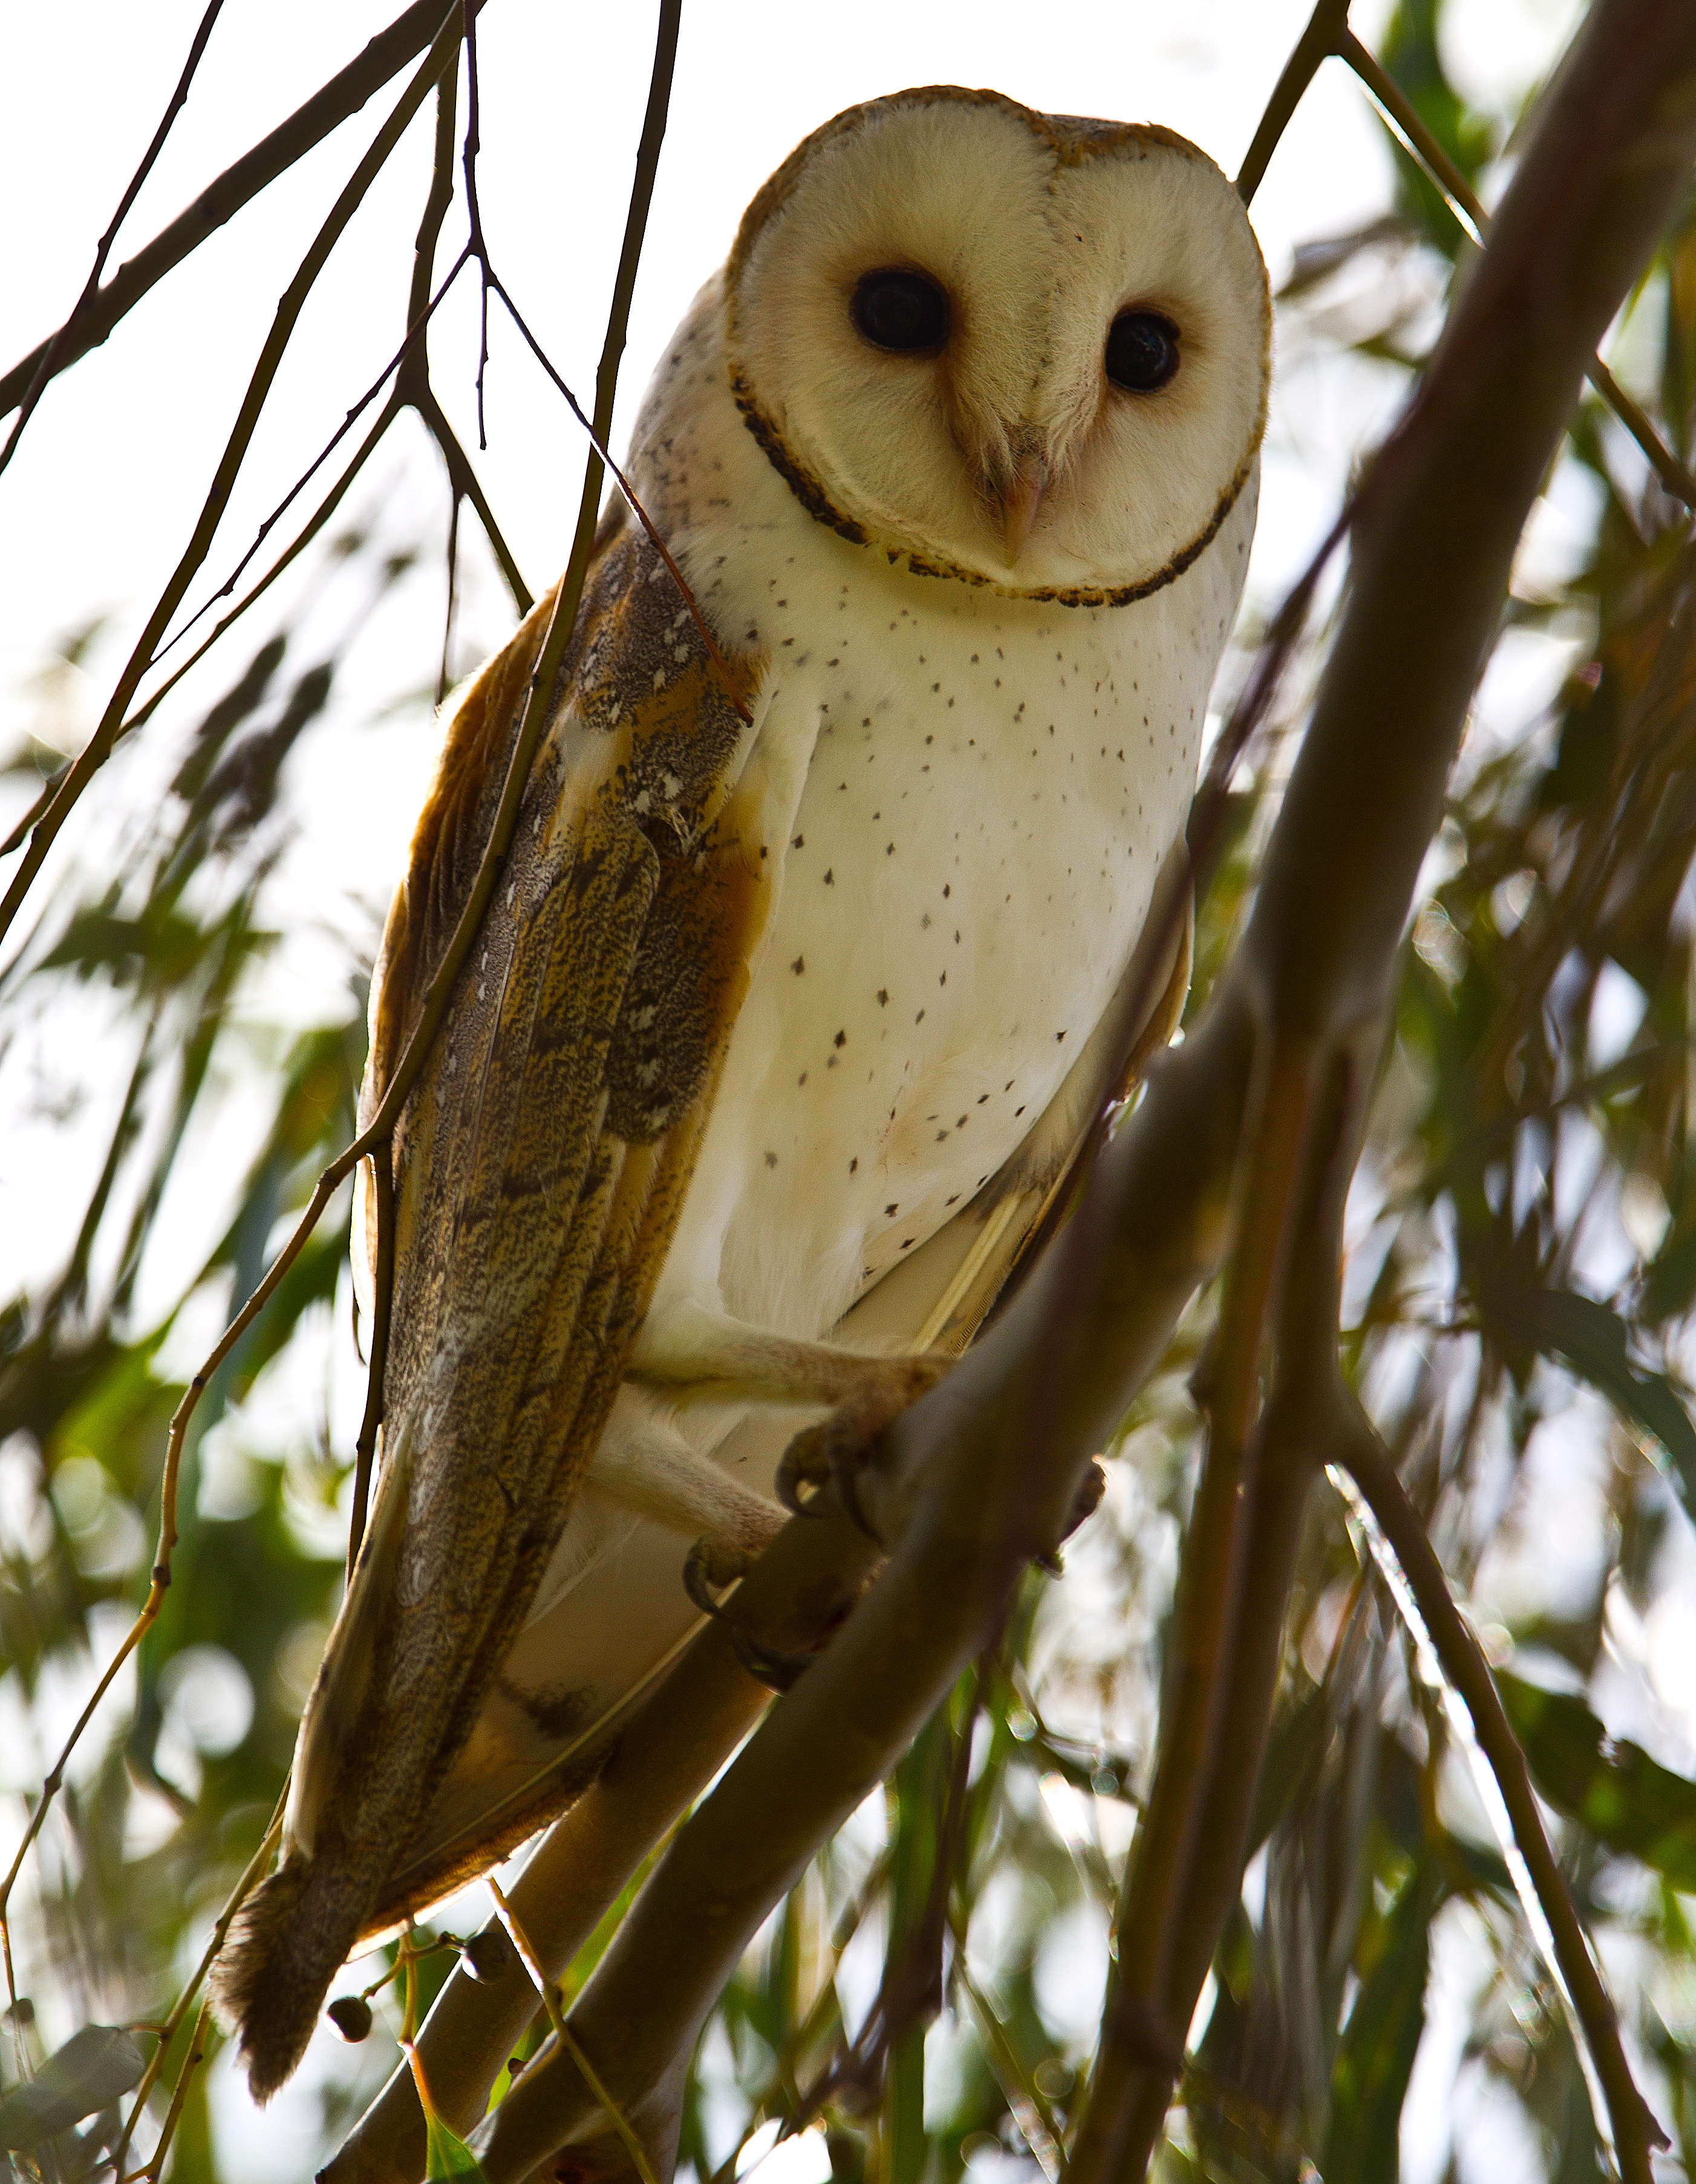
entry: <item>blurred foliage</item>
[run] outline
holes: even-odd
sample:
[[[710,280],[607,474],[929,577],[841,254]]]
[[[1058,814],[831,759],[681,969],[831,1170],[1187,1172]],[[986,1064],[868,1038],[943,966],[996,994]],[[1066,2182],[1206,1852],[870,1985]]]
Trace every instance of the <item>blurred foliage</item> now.
[[[1662,2173],[1696,2175],[1695,1673],[1696,1444],[1686,1379],[1696,1361],[1696,544],[1609,416],[1588,397],[1550,484],[1578,542],[1526,555],[1426,879],[1352,1212],[1346,1355],[1503,1669],[1501,1688],[1676,2150]],[[349,1132],[364,1046],[362,977],[339,1020],[284,1034],[254,1013],[270,951],[266,890],[289,820],[289,755],[333,713],[338,660],[300,666],[286,624],[177,734],[176,770],[113,855],[83,861],[0,979],[0,1067],[35,1026],[103,1026],[64,1106],[66,1130],[102,1135],[86,1196],[65,1207],[59,1271],[0,1300],[0,1686],[8,1837],[144,1585],[168,1421],[198,1341],[250,1295],[284,1223]],[[1032,1574],[1007,1630],[765,1927],[704,2031],[685,2098],[682,2158],[699,2179],[730,2178],[784,2130],[817,2131],[812,2178],[922,2184],[1055,2175],[1087,2074],[1118,1884],[1152,1763],[1163,1634],[1198,1441],[1186,1384],[1211,1323],[1202,1298],[1117,1440],[1104,1509],[1073,1545],[1064,1580]],[[1202,2003],[1163,2170],[1186,2184],[1384,2184],[1406,2130],[1455,2177],[1481,2117],[1523,2148],[1523,2173],[1570,2184],[1604,2173],[1573,2041],[1435,1696],[1334,1501],[1312,1509],[1243,1888]],[[109,2175],[120,2101],[268,1822],[341,1574],[332,1521],[352,1447],[276,1424],[280,1391],[326,1382],[349,1309],[343,1201],[210,1384],[189,1435],[173,1581],[121,1708],[96,1720],[26,1869],[8,1934],[19,1985],[0,2048],[0,2137],[29,2176]],[[1399,152],[1395,210],[1301,252],[1280,299],[1282,338],[1400,380],[1429,342],[1463,247],[1442,202]],[[1686,455],[1696,405],[1696,209],[1667,237],[1626,330],[1634,383]],[[1194,1013],[1241,921],[1324,629],[1316,629],[1234,802],[1230,847],[1199,919]],[[1508,150],[1516,116],[1470,110],[1446,72],[1439,0],[1406,0],[1381,40],[1381,58],[1461,171],[1476,180]],[[181,1192],[227,1208],[216,1242],[151,1315],[137,1303]],[[168,2175],[211,2184],[220,2162],[204,2072],[192,2080]],[[236,1101],[246,1165],[206,1167],[215,1117]],[[364,2095],[320,2074],[326,2142],[349,2123]],[[633,1880],[564,1982],[575,1992],[617,1927]],[[182,2028],[151,2100],[155,2130],[189,2041]],[[421,2009],[452,1962],[440,1949],[415,1968]],[[32,780],[49,754],[26,747],[9,764]],[[372,563],[358,535],[330,555]]]

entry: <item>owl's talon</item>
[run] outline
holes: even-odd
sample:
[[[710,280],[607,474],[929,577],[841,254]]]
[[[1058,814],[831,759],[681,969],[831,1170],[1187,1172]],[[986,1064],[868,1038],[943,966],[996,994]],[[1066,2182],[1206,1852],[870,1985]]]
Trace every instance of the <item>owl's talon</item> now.
[[[859,1498],[857,1480],[870,1451],[870,1447],[847,1446],[840,1443],[831,1448],[831,1474],[844,1507],[857,1529],[881,1549],[886,1543],[867,1516]]]
[[[777,1469],[773,1489],[779,1501],[794,1513],[809,1518],[822,1515],[821,1491],[827,1482],[834,1485],[840,1504],[859,1529],[881,1548],[885,1542],[868,1516],[859,1496],[858,1481],[887,1429],[946,1373],[953,1361],[937,1354],[889,1359],[865,1386],[842,1401],[827,1419],[796,1435],[784,1452]],[[803,1499],[803,1486],[815,1490]]]
[[[724,1611],[718,1594],[722,1580],[716,1580],[714,1561],[711,1542],[704,1537],[695,1543],[685,1559],[682,1573],[684,1589],[692,1603],[706,1616],[722,1618]]]
[[[789,1652],[767,1646],[734,1624],[727,1624],[732,1646],[739,1663],[750,1676],[779,1695],[789,1690],[817,1657],[812,1652]]]
[[[832,1474],[828,1462],[822,1460],[814,1433],[804,1433],[792,1440],[780,1458],[774,1475],[773,1491],[778,1502],[793,1515],[816,1519],[827,1513],[820,1505],[822,1491]]]
[[[1107,1479],[1101,1458],[1092,1458],[1074,1494],[1060,1539],[1054,1548],[1034,1557],[1036,1566],[1055,1578],[1065,1574],[1061,1546],[1096,1512],[1106,1491]]]

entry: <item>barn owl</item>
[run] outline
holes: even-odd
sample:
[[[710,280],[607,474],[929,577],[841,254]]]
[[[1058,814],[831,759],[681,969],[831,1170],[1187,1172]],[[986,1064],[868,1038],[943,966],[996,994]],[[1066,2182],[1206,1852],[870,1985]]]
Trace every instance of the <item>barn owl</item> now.
[[[1239,599],[1252,529],[1269,376],[1269,303],[1263,262],[1238,198],[1208,158],[1168,130],[1041,115],[993,92],[916,89],[849,110],[809,136],[762,187],[663,357],[637,421],[628,475],[716,638],[709,649],[675,579],[620,501],[605,518],[511,850],[393,1147],[397,1242],[382,1474],[369,1529],[302,1725],[279,1867],[248,1902],[218,1971],[260,2098],[298,2063],[332,1975],[355,1945],[490,1867],[592,1780],[619,1720],[781,1522],[773,1458],[811,1418],[867,1439],[933,1379],[981,1321],[1088,1119],[1158,872],[1180,845],[1209,688]],[[479,863],[551,601],[544,599],[460,697],[388,927],[374,993],[366,1114],[388,1082]]]

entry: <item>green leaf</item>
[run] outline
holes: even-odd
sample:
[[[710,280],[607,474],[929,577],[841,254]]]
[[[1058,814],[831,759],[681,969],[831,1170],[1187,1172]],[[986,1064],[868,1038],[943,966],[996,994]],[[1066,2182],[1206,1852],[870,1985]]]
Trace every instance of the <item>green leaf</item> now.
[[[1526,1754],[1536,1786],[1552,1806],[1579,1821],[1608,1847],[1629,1852],[1684,1890],[1696,1890],[1696,1784],[1660,1766],[1633,1742],[1615,1741],[1580,1697],[1554,1693],[1498,1671],[1496,1679],[1507,1713]]]
[[[484,2173],[472,2151],[445,2123],[433,2109],[427,2114],[427,2181],[452,2177],[484,2178]]]
[[[1536,1352],[1558,1355],[1573,1371],[1615,1404],[1622,1414],[1659,1441],[1675,1468],[1676,1484],[1688,1508],[1696,1511],[1696,1431],[1680,1395],[1665,1376],[1637,1366],[1629,1357],[1627,1323],[1609,1306],[1572,1291],[1491,1282],[1480,1295],[1481,1306],[1492,1329]]]
[[[426,2184],[432,2184],[432,2180],[453,2177],[484,2178],[484,2174],[474,2153],[441,2115],[429,2091],[421,2062],[410,2042],[402,2042],[426,2123],[427,2137]]]
[[[1244,1853],[1244,1864],[1255,1854],[1284,1814],[1311,1794],[1332,1726],[1325,1690],[1316,1685],[1274,1721],[1258,1774]]]
[[[12,2151],[30,2148],[59,2135],[115,2101],[139,2082],[146,2061],[131,2035],[121,2028],[93,2025],[82,2027],[48,2059],[34,2079],[15,2086],[0,2100],[0,2147]]]
[[[1327,2184],[1378,2184],[1398,2173],[1399,2118],[1424,2024],[1431,1922],[1445,1898],[1446,1886],[1439,1868],[1427,1862],[1414,1869],[1386,1916],[1382,1950],[1359,1991],[1343,2032],[1332,2075],[1331,2109],[1320,2169]]]

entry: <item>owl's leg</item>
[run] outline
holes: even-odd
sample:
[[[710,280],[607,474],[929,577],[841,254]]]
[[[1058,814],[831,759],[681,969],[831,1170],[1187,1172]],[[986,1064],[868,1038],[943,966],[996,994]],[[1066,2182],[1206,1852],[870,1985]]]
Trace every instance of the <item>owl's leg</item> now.
[[[943,1353],[879,1355],[782,1335],[694,1302],[686,1301],[650,1314],[631,1351],[626,1371],[630,1379],[668,1390],[680,1401],[742,1401],[802,1405],[850,1403],[882,1391],[902,1409],[941,1376],[955,1361]]]
[[[650,1421],[637,1434],[605,1437],[589,1468],[588,1476],[608,1499],[681,1533],[697,1535],[700,1566],[713,1585],[722,1585],[739,1575],[787,1521],[784,1509],[743,1485],[659,1421]]]
[[[681,1400],[739,1398],[764,1401],[832,1405],[830,1418],[796,1436],[779,1464],[775,1490],[785,1507],[800,1513],[807,1506],[803,1491],[834,1479],[849,1513],[869,1532],[856,1497],[854,1481],[861,1465],[890,1424],[940,1379],[955,1361],[943,1353],[876,1355],[782,1336],[689,1301],[650,1317],[630,1356],[629,1376],[674,1390]]]

